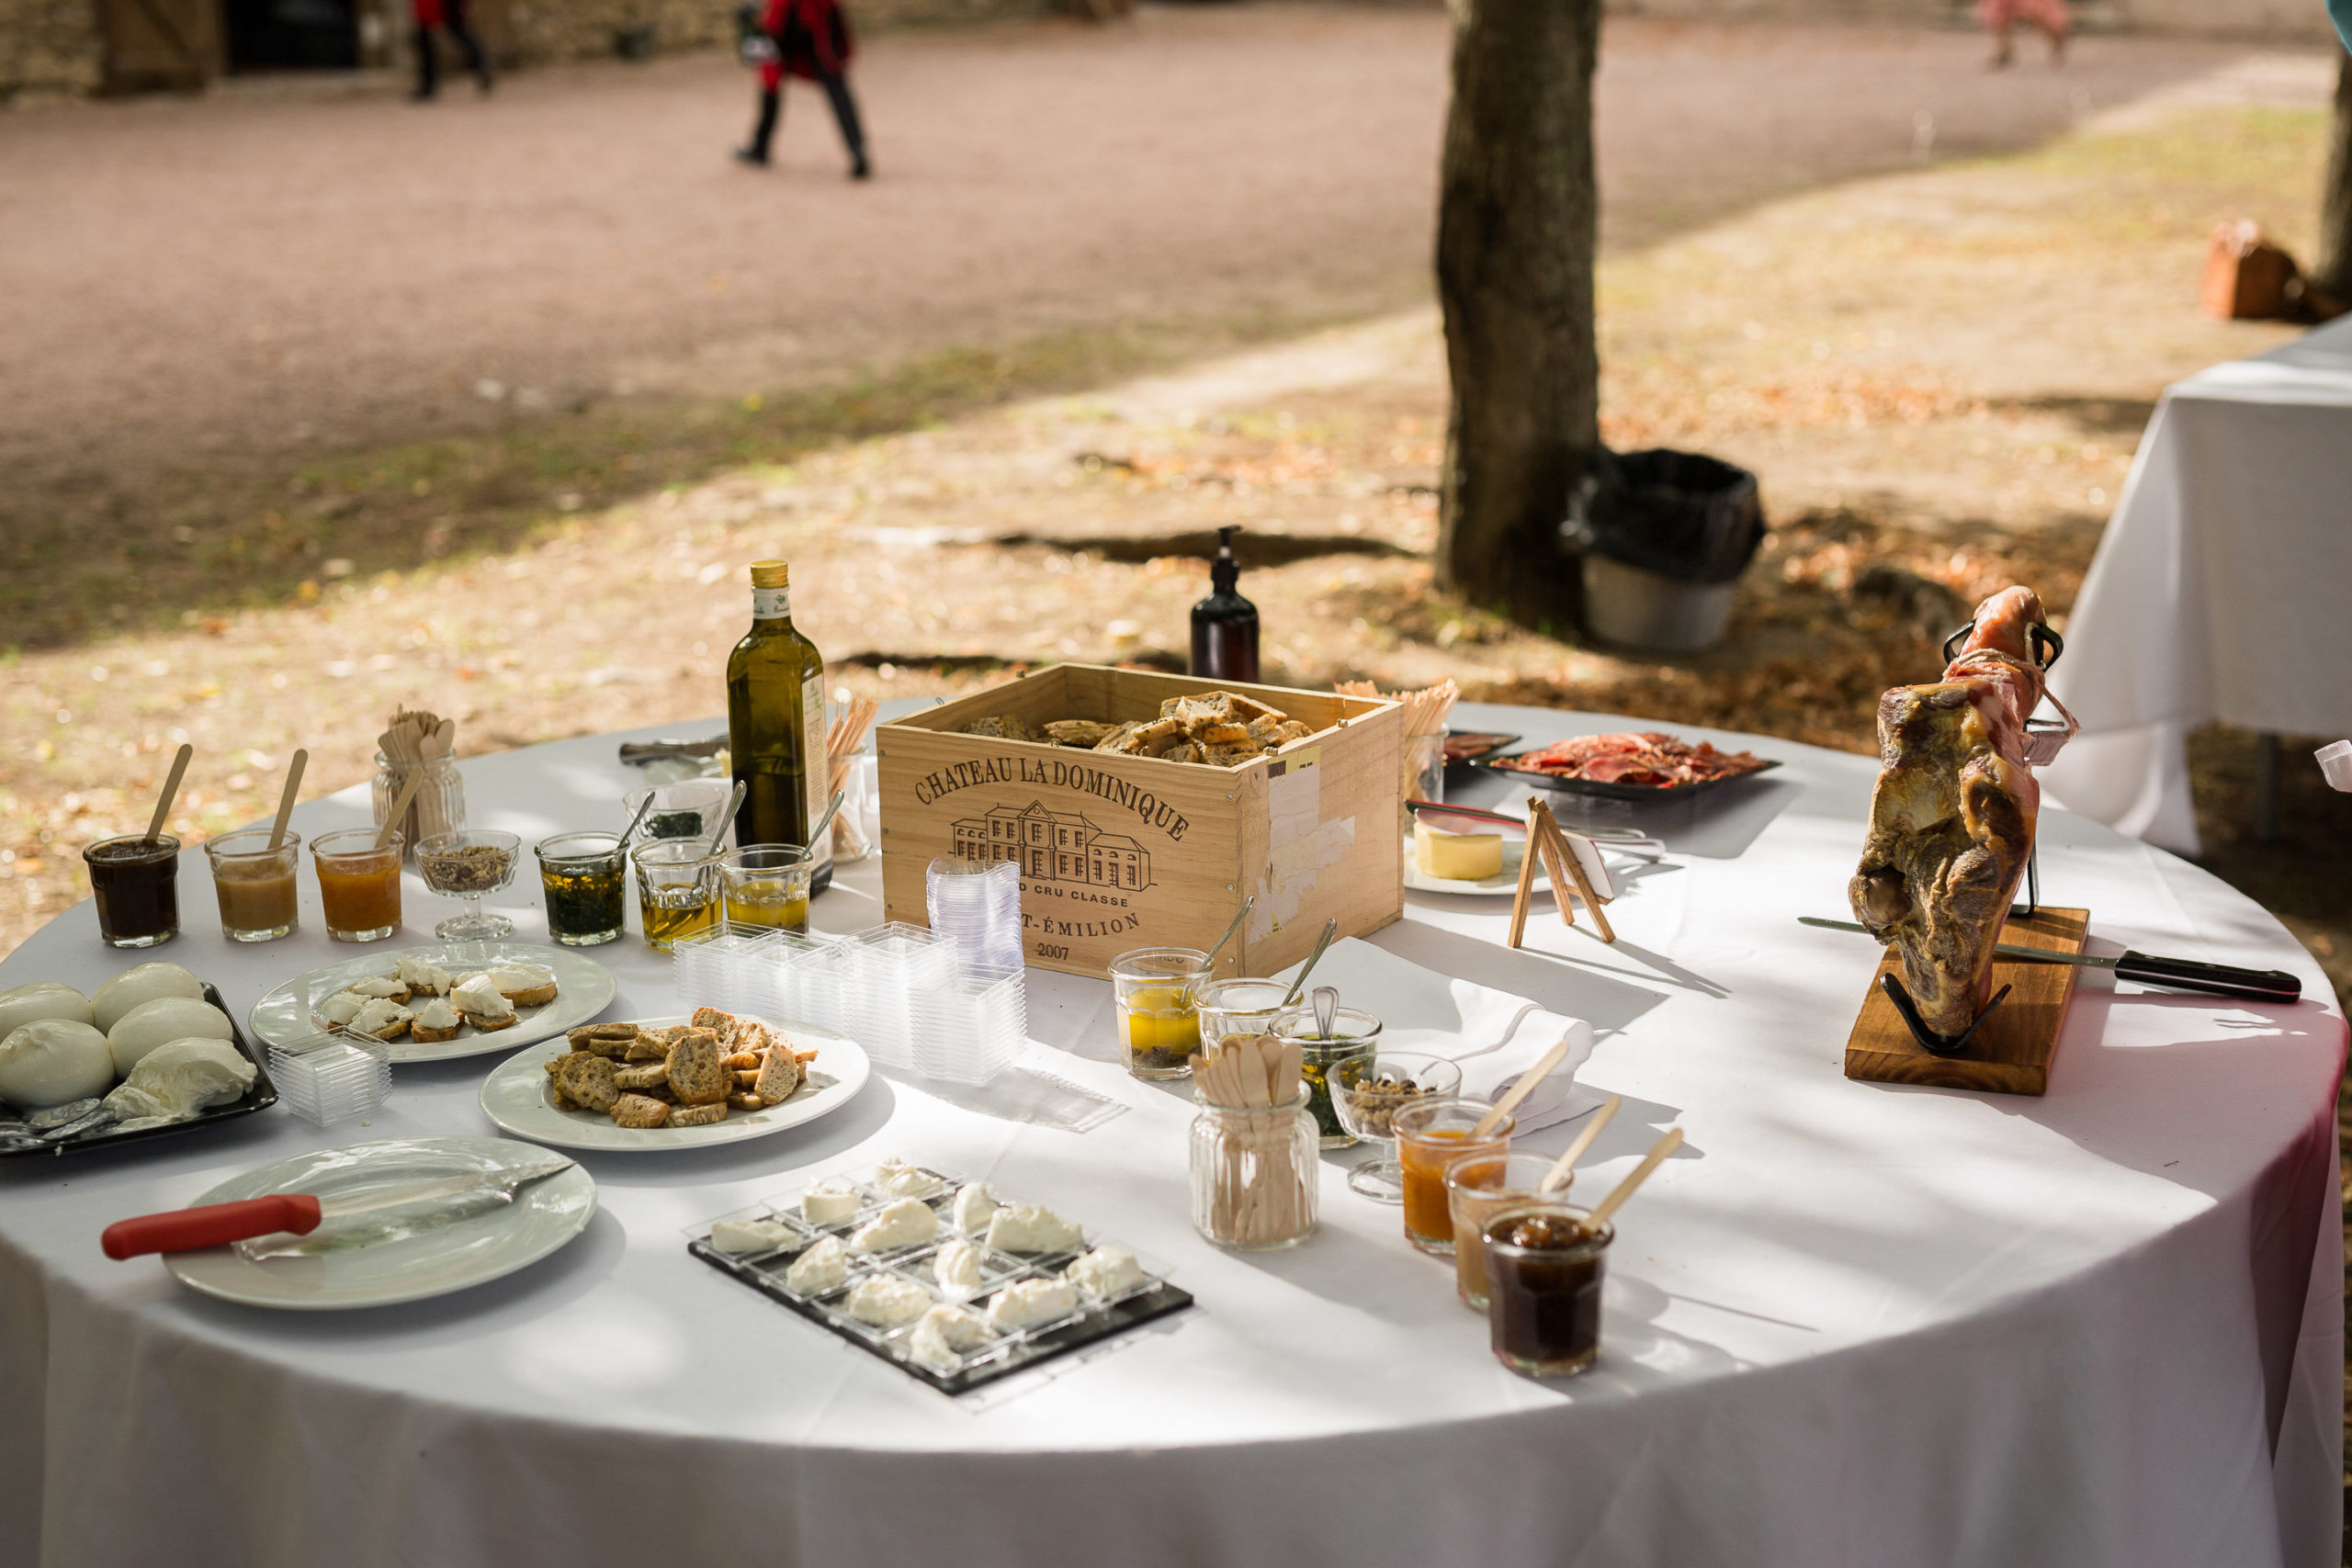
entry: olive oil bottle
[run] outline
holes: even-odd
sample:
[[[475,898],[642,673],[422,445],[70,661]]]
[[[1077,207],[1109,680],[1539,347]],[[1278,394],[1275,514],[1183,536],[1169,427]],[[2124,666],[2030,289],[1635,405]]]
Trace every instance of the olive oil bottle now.
[[[1260,626],[1257,608],[1238,592],[1238,567],[1230,544],[1238,526],[1220,526],[1218,530],[1218,547],[1212,563],[1212,593],[1193,605],[1191,615],[1191,657],[1189,672],[1193,676],[1245,682],[1260,681]]]
[[[826,742],[823,659],[810,640],[796,629],[789,611],[786,562],[770,560],[752,564],[753,624],[729,656],[727,673],[730,750],[734,779],[745,786],[745,797],[734,821],[738,845],[774,843],[808,845],[808,829],[823,816],[831,796]],[[811,893],[829,886],[833,866],[831,829],[812,851]]]

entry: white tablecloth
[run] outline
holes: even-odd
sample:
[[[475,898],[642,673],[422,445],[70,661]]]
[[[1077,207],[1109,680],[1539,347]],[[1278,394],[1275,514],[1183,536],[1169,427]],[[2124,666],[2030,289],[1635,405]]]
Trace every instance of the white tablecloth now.
[[[2199,852],[2184,742],[2190,729],[2216,721],[2257,730],[2334,739],[2352,735],[2352,317],[2345,317],[2267,355],[2211,367],[2166,389],[2143,438],[2127,482],[2065,629],[2067,650],[2052,674],[2052,688],[2083,722],[2083,731],[2043,777],[2052,794],[2073,810],[2187,855]]]
[[[491,1058],[398,1070],[394,1100],[369,1125],[315,1131],[283,1111],[117,1154],[0,1165],[0,1562],[642,1568],[645,1563],[1385,1564],[2146,1568],[2334,1563],[2339,1523],[2341,1307],[2333,1111],[2346,1031],[2331,1001],[2262,1008],[2086,982],[2043,1100],[1848,1082],[1840,1049],[1877,956],[1868,939],[1800,929],[1797,914],[1839,911],[1871,776],[1866,760],[1748,739],[1789,764],[1707,807],[1650,808],[1675,850],[1614,906],[1614,948],[1538,910],[1526,952],[1499,947],[1509,901],[1414,897],[1382,948],[1595,1022],[1601,1037],[1583,1080],[1628,1098],[1582,1179],[1600,1190],[1669,1122],[1689,1141],[1620,1218],[1600,1365],[1582,1379],[1541,1384],[1502,1371],[1442,1265],[1405,1247],[1396,1211],[1353,1197],[1328,1166],[1322,1232],[1294,1253],[1231,1258],[1195,1240],[1185,1218],[1185,1100],[1120,1072],[1102,983],[1032,972],[1032,1029],[1058,1074],[1131,1107],[1083,1134],[990,1119],[883,1078],[838,1115],[770,1140],[695,1155],[589,1157],[603,1209],[578,1243],[507,1280],[410,1308],[315,1317],[246,1310],[184,1292],[151,1259],[110,1264],[96,1245],[106,1222],[191,1199],[233,1172],[311,1146],[410,1133],[490,1133],[474,1097]],[[689,1258],[679,1229],[820,1173],[896,1152],[952,1164],[1080,1216],[1174,1263],[1199,1306],[996,1399],[945,1399]],[[2090,906],[2099,943],[2290,968],[2324,998],[2321,972],[2267,915],[2199,870],[2054,810],[2044,818],[2044,886],[2054,901]],[[529,835],[613,821],[626,774],[601,737],[469,762],[472,818]],[[214,934],[203,872],[190,865],[175,959],[215,979],[236,1006],[331,953],[322,935],[234,948]],[[0,986],[45,976],[88,986],[130,960],[100,948],[87,906],[63,915],[0,967]],[[621,980],[615,1017],[668,1010],[666,964],[631,937],[603,951]],[[871,863],[816,903],[820,924],[845,931],[879,918]],[[1464,721],[1553,739],[1622,720],[1471,707]],[[349,794],[302,809],[309,831],[358,820],[367,807]],[[444,906],[412,884],[408,931],[420,940]]]

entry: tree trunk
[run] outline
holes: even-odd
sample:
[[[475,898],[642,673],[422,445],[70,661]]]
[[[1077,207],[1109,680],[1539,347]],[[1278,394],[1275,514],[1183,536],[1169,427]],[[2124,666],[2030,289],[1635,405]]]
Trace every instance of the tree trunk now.
[[[1453,0],[1453,87],[1442,155],[1437,264],[1453,394],[1441,491],[1438,582],[1475,603],[1535,624],[1564,619],[1576,600],[1556,534],[1571,485],[1599,446],[1593,281],[1597,201],[1592,140],[1592,88],[1601,0]]]
[[[2352,53],[2347,53],[2339,63],[2330,138],[2330,152],[2323,196],[2319,256],[2312,276],[2319,286],[2339,301],[2352,304]]]

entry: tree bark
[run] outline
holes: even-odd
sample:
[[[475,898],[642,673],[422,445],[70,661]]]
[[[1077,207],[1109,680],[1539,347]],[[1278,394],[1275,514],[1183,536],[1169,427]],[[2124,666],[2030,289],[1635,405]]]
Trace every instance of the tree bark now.
[[[2335,94],[2328,163],[2323,196],[2319,256],[2312,276],[2319,287],[2342,302],[2352,303],[2352,52],[2341,59]]]
[[[1592,273],[1598,207],[1593,155],[1591,85],[1598,47],[1600,0],[1453,0],[1453,87],[1442,154],[1437,265],[1453,395],[1441,491],[1438,582],[1472,602],[1534,624],[1564,619],[1576,599],[1556,535],[1571,486],[1600,446]]]

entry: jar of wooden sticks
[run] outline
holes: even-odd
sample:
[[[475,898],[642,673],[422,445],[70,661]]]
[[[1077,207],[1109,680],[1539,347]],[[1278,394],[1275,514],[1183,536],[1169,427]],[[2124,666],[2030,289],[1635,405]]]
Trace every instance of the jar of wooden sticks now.
[[[1311,1091],[1300,1077],[1297,1055],[1270,1035],[1231,1036],[1194,1059],[1195,1097],[1200,1109],[1190,1134],[1191,1208],[1195,1227],[1212,1244],[1233,1250],[1272,1250],[1295,1246],[1311,1235],[1317,1224],[1319,1192],[1318,1132],[1307,1109]]]

